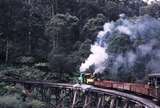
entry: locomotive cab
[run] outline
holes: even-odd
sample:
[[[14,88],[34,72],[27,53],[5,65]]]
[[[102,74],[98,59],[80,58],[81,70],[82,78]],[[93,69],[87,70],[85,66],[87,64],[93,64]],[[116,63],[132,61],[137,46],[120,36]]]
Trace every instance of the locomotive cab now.
[[[91,73],[87,73],[85,74],[86,84],[94,84],[94,77]]]
[[[94,84],[94,76],[90,73],[81,73],[79,78],[78,78],[80,83],[83,84],[81,83],[90,84]]]

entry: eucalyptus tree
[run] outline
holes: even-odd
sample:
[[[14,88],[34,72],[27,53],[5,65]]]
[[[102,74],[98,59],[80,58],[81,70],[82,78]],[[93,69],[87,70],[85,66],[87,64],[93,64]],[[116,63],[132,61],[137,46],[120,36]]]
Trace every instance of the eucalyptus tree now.
[[[94,18],[89,19],[85,25],[83,27],[81,31],[81,36],[84,36],[80,38],[86,39],[89,39],[93,41],[91,42],[95,41],[95,39],[99,31],[103,29],[103,26],[106,20],[105,21],[106,17],[102,14],[96,14],[98,15]]]

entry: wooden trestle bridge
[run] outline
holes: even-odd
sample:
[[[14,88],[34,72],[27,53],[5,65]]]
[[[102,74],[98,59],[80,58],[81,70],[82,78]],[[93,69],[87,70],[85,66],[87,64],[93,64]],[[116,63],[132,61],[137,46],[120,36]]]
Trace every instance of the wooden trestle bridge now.
[[[147,99],[134,95],[123,92],[118,91],[114,90],[105,89],[99,88],[93,86],[85,85],[77,85],[71,84],[57,83],[53,83],[45,81],[24,81],[18,80],[4,79],[0,79],[0,82],[4,82],[8,84],[20,85],[24,87],[24,91],[27,92],[31,93],[30,94],[29,96],[32,96],[32,93],[33,95],[35,91],[39,91],[39,94],[41,95],[33,96],[34,97],[46,103],[47,104],[47,108],[160,108],[159,106],[155,104],[152,100]]]

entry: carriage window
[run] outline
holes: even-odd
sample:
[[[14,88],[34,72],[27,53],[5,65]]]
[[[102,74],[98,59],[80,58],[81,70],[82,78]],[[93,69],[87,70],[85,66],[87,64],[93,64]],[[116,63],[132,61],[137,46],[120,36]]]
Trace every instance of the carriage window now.
[[[160,87],[160,78],[157,78],[157,83]]]
[[[149,84],[150,86],[154,86],[154,83],[153,78],[150,77],[149,80]]]

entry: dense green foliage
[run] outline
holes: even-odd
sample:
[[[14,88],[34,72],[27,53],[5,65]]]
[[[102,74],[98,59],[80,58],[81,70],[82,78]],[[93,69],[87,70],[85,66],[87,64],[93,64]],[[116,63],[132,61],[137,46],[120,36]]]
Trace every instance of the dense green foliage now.
[[[0,3],[0,51],[1,65],[5,64],[10,65],[18,66],[20,69],[24,65],[31,66],[42,62],[49,64],[45,70],[47,75],[52,77],[48,78],[54,80],[54,78],[58,80],[67,81],[76,74],[79,69],[80,64],[87,58],[90,53],[90,45],[94,42],[98,32],[103,29],[103,25],[105,22],[118,19],[120,13],[125,13],[129,17],[147,14],[157,18],[159,17],[159,4],[146,5],[143,1],[137,1],[133,0],[129,1],[126,0],[122,1],[113,1],[111,0],[107,1],[101,0],[92,2],[80,0],[70,0],[66,2],[65,0],[48,0],[44,1],[40,0],[30,0],[26,1],[20,0],[1,0]],[[116,36],[110,43],[109,53],[121,53],[126,51],[133,47],[129,39],[126,36],[117,38]]]

